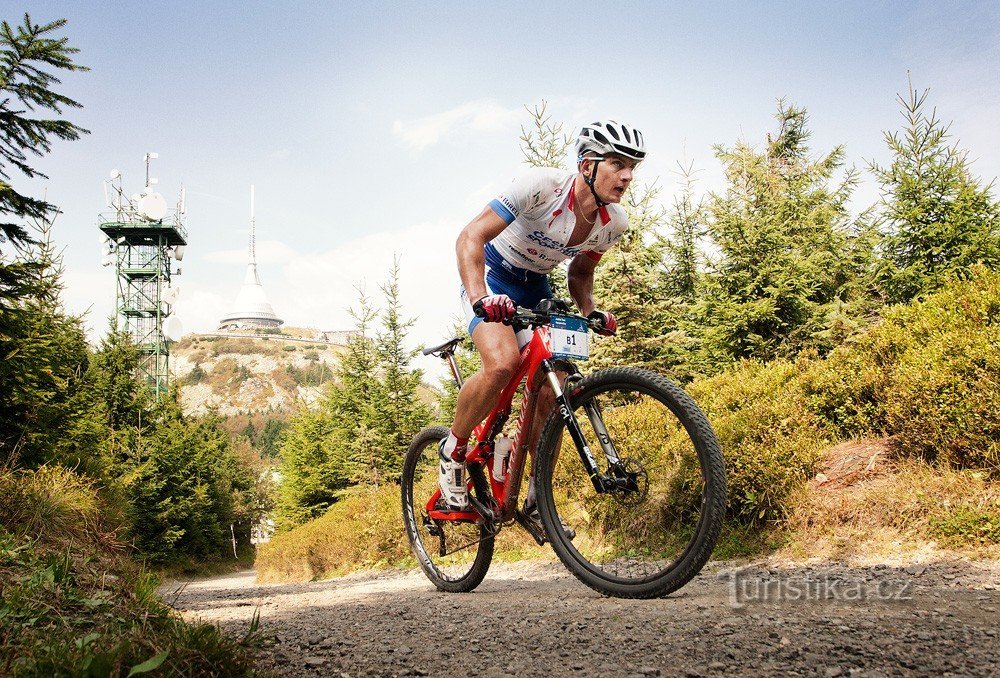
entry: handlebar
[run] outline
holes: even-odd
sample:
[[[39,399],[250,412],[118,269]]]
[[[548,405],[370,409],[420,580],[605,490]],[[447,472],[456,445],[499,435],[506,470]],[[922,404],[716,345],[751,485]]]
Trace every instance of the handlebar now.
[[[600,319],[591,319],[581,315],[561,310],[546,310],[530,309],[517,306],[513,317],[503,321],[503,325],[527,327],[536,327],[550,324],[552,315],[575,318],[583,321],[591,330],[596,331],[603,327]],[[485,314],[479,309],[473,309],[477,316],[485,319]]]

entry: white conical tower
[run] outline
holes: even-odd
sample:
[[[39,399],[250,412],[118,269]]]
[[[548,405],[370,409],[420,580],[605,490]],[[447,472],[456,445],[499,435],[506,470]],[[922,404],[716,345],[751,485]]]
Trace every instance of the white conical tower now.
[[[257,272],[255,244],[254,186],[251,186],[249,260],[243,285],[236,299],[232,312],[220,319],[219,330],[270,328],[278,328],[283,324],[283,320],[279,319],[268,301]]]

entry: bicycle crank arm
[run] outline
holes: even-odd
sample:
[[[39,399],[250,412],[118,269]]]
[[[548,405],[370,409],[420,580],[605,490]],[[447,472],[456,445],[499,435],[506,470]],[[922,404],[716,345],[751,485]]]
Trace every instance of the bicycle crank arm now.
[[[495,515],[493,511],[475,497],[474,493],[470,492],[468,496],[469,501],[472,506],[482,517],[486,524],[492,527],[495,523]]]
[[[563,419],[580,456],[581,461],[597,492],[604,493],[606,485],[604,479],[600,474],[597,463],[592,451],[587,443],[580,425],[573,413],[572,408],[568,395],[563,390],[550,360],[545,360],[540,364],[547,376],[556,396],[560,415]]]

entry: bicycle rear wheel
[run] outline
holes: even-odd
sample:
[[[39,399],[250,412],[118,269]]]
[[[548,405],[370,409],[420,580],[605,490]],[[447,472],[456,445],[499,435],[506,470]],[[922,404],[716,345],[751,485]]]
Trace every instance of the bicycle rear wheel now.
[[[548,418],[539,443],[535,480],[541,518],[554,549],[565,565],[585,584],[607,595],[628,598],[650,598],[668,594],[684,585],[700,571],[712,552],[722,524],[726,505],[726,487],[723,460],[717,438],[701,410],[679,386],[655,373],[633,368],[614,368],[595,373],[569,388],[569,400],[602,474],[620,479],[615,492],[597,492],[569,435],[563,435],[566,424],[557,411]],[[560,526],[560,520],[577,535],[571,540]],[[610,441],[613,453],[605,452]]]
[[[468,592],[476,588],[486,575],[492,559],[494,544],[494,538],[486,527],[472,522],[432,519],[425,506],[438,487],[438,447],[440,440],[447,437],[448,429],[441,427],[431,427],[420,431],[409,446],[404,463],[401,486],[403,521],[414,555],[424,573],[438,589],[449,592]],[[482,473],[482,468],[469,469],[471,473]]]

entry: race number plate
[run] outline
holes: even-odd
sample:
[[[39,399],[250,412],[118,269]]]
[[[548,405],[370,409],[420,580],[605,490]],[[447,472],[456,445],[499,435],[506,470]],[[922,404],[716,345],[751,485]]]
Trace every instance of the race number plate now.
[[[583,319],[561,316],[551,316],[550,335],[553,356],[581,360],[586,360],[589,356],[589,337],[587,324]]]

